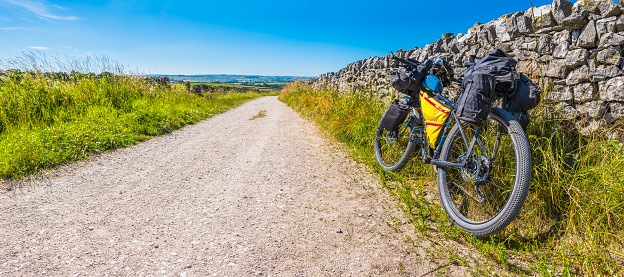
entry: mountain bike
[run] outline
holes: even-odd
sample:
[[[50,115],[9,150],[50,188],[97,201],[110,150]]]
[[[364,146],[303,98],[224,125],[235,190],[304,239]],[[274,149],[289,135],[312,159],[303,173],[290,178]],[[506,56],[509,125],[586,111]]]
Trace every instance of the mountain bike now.
[[[417,148],[420,148],[423,164],[434,164],[438,177],[438,188],[441,205],[448,215],[452,223],[469,233],[481,237],[486,237],[497,233],[509,225],[520,211],[528,192],[531,174],[531,157],[529,144],[524,131],[515,118],[501,108],[493,107],[484,123],[479,125],[467,123],[458,118],[455,113],[457,106],[442,95],[441,90],[437,92],[428,89],[423,81],[421,93],[433,93],[450,108],[449,116],[441,131],[434,147],[430,146],[423,116],[418,99],[414,96],[405,96],[401,102],[410,107],[409,115],[396,131],[387,131],[380,122],[375,134],[374,146],[375,158],[383,169],[396,172],[404,168]],[[408,71],[419,65],[412,60],[402,59],[391,54],[392,59],[397,60],[406,66]],[[453,82],[462,82],[453,78]],[[435,64],[442,64],[439,59]]]

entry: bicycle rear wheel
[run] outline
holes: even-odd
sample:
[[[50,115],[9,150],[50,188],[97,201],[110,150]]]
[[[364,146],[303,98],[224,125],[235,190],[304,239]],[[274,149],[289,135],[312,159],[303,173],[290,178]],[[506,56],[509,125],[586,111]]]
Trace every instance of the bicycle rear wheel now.
[[[374,151],[376,160],[381,167],[385,170],[396,172],[404,168],[409,160],[411,155],[414,151],[416,144],[411,137],[412,126],[413,116],[408,116],[404,122],[400,126],[399,130],[394,132],[388,132],[380,123],[376,131],[374,143]]]
[[[441,203],[453,223],[459,227],[476,236],[483,237],[495,234],[510,224],[520,211],[528,192],[531,174],[531,158],[529,144],[525,134],[519,123],[506,112],[497,108],[493,108],[488,118],[481,128],[478,137],[478,143],[474,146],[471,156],[466,155],[468,147],[462,136],[459,125],[455,125],[449,133],[448,137],[443,146],[440,159],[444,161],[463,164],[463,167],[438,167],[438,186]],[[468,145],[478,129],[473,125],[465,124],[463,129]]]

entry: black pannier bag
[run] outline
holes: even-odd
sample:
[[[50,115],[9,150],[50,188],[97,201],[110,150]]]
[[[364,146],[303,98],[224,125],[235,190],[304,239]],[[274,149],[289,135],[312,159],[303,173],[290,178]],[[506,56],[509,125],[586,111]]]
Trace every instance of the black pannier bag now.
[[[530,123],[530,116],[527,111],[536,107],[539,103],[541,99],[541,88],[527,77],[521,74],[518,82],[517,83],[517,89],[515,93],[508,97],[506,110],[517,120],[525,131]]]
[[[431,68],[431,63],[420,63],[411,59],[407,59],[412,62],[418,64],[417,68],[412,71],[398,71],[392,72],[389,77],[390,83],[398,92],[406,94],[410,96],[416,95],[420,90],[421,84],[428,72]]]
[[[541,88],[527,77],[524,75],[520,74],[519,82],[517,82],[517,89],[515,93],[508,98],[508,109],[512,111],[526,111],[530,110],[534,108],[540,103],[541,97]]]
[[[407,104],[401,103],[400,99],[395,99],[388,108],[382,117],[381,123],[384,128],[390,132],[398,131],[402,122],[403,123],[409,114],[410,108]]]
[[[495,74],[497,69],[491,66],[483,65],[478,68],[479,62],[468,69],[465,74],[462,83],[463,92],[459,100],[456,112],[456,116],[462,120],[471,123],[479,125],[483,123],[487,118],[492,107],[492,105],[498,94],[495,90],[496,80]]]
[[[474,65],[478,68],[485,66],[489,66],[495,68],[496,72],[494,73],[496,80],[495,90],[502,94],[511,94],[514,92],[517,79],[515,69],[517,62],[507,53],[499,49],[496,49],[487,54]]]

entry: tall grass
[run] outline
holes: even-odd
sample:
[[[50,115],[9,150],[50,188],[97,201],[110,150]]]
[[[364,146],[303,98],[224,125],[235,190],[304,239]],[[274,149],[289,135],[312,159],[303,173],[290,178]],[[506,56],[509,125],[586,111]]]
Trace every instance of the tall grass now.
[[[59,68],[59,64],[55,64],[38,55],[24,55],[21,66],[29,71],[10,69],[0,73],[0,178],[14,179],[62,164],[85,158],[93,153],[130,145],[156,135],[163,134],[222,112],[246,101],[261,96],[257,93],[237,93],[231,94],[217,93],[201,96],[190,94],[181,86],[162,85],[137,76],[121,74],[118,66],[111,67],[107,59],[96,60],[100,68],[116,68],[117,74],[103,72],[99,74],[72,72],[49,73],[37,69]],[[83,69],[93,69],[92,61],[83,62]],[[64,67],[71,68],[76,65],[70,60]],[[4,65],[16,65],[15,59],[11,62],[4,61]]]
[[[374,162],[373,145],[374,130],[391,97],[379,96],[367,91],[360,91],[343,94],[328,90],[315,90],[300,82],[286,87],[279,96],[281,100],[302,113],[314,119],[319,125],[352,148],[358,160],[375,168],[389,193],[396,196],[407,217],[423,235],[437,237],[445,237],[469,244],[515,274],[569,275],[573,274],[590,275],[614,275],[623,274],[624,258],[624,150],[621,143],[611,140],[600,134],[589,137],[580,135],[571,120],[556,118],[554,108],[543,105],[532,112],[532,122],[527,131],[532,150],[533,169],[530,193],[520,214],[512,224],[500,233],[487,239],[477,239],[452,226],[438,205],[435,173],[429,165],[424,165],[420,162],[418,152],[405,169],[398,173],[383,172]]]

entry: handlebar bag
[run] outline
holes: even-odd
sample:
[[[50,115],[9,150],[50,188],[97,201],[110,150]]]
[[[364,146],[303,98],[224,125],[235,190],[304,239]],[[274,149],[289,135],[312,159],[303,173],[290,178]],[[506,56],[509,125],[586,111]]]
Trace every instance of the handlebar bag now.
[[[400,99],[395,99],[388,108],[382,117],[381,124],[384,128],[390,132],[394,132],[398,130],[409,114],[410,108],[409,106],[405,104],[400,102]]]
[[[498,93],[495,91],[496,79],[495,75],[496,71],[496,68],[484,65],[477,67],[478,63],[468,69],[465,74],[462,84],[463,92],[460,97],[456,112],[456,116],[462,120],[473,124],[480,125],[486,120]]]
[[[391,73],[389,77],[390,83],[398,92],[410,95],[414,92],[420,90],[420,84],[415,80],[410,77],[408,71],[396,71]]]
[[[405,70],[392,72],[389,77],[390,83],[398,92],[406,94],[410,96],[414,96],[420,91],[421,85],[424,79],[428,72],[431,68],[432,64],[430,63],[420,63],[417,67],[410,70]]]
[[[435,149],[440,139],[440,134],[443,130],[449,118],[451,107],[442,100],[436,95],[421,91],[420,94],[421,112],[422,112],[425,124],[425,128],[427,135],[427,139],[430,147]]]

